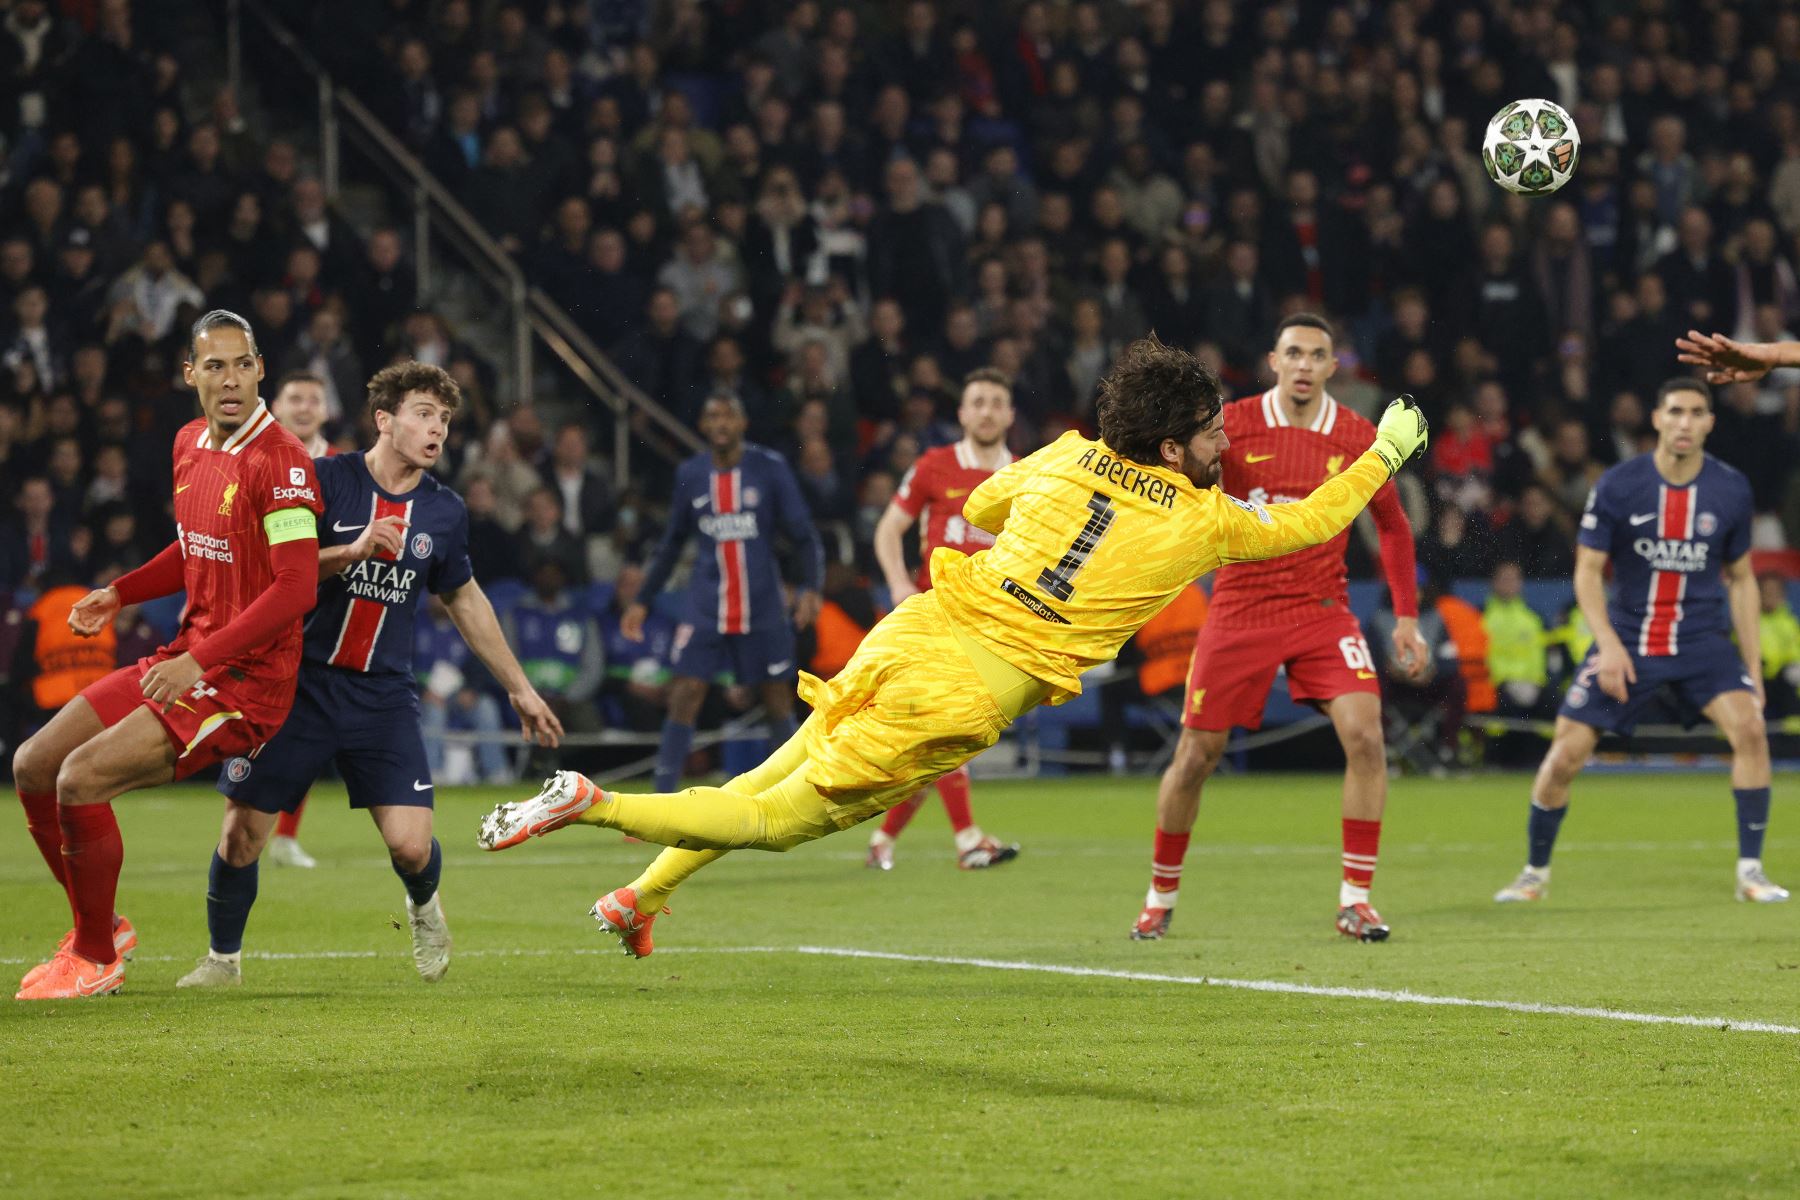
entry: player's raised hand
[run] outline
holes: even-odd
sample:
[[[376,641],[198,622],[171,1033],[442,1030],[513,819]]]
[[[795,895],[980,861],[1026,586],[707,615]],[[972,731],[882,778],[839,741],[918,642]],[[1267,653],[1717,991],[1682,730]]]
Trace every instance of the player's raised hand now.
[[[818,616],[822,606],[822,598],[819,592],[811,590],[802,590],[796,594],[793,604],[793,618],[796,629],[804,630],[811,626]]]
[[[68,625],[72,632],[80,637],[92,637],[98,635],[113,621],[121,607],[120,597],[115,587],[108,586],[91,591],[72,607],[68,616]]]
[[[563,726],[556,715],[534,689],[528,688],[522,691],[509,694],[509,701],[521,720],[521,732],[526,740],[541,747],[553,748],[559,745],[564,732]]]
[[[625,638],[634,642],[642,642],[644,638],[644,627],[649,612],[644,604],[634,602],[628,606],[621,616],[620,631]]]
[[[364,561],[384,553],[394,557],[399,556],[405,543],[406,522],[398,516],[385,516],[370,522],[359,537],[351,544],[350,551],[353,561]]]
[[[166,710],[173,705],[199,681],[204,673],[203,669],[190,653],[184,653],[159,662],[145,672],[141,680],[141,690],[146,700]]]
[[[1628,686],[1637,682],[1634,664],[1623,644],[1615,641],[1611,645],[1600,647],[1596,664],[1597,681],[1603,693],[1621,703],[1627,702],[1629,698]]]
[[[1395,474],[1404,466],[1423,454],[1428,443],[1428,422],[1411,395],[1402,395],[1390,403],[1377,426],[1377,437],[1372,447],[1389,466],[1390,475]]]
[[[1717,385],[1758,380],[1782,363],[1781,345],[1773,343],[1741,343],[1720,334],[1704,334],[1691,329],[1685,337],[1677,337],[1678,362],[1705,368],[1707,382]]]

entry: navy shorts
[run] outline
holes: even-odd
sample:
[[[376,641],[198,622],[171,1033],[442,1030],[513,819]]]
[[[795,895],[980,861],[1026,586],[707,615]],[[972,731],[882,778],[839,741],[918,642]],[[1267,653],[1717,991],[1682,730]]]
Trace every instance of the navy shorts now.
[[[417,695],[403,685],[375,683],[359,672],[308,663],[302,667],[291,712],[277,734],[253,756],[229,759],[219,775],[218,790],[233,801],[269,814],[296,810],[328,761],[335,761],[354,808],[394,805],[432,807],[434,788],[421,734]]]
[[[670,666],[673,675],[713,681],[729,673],[739,686],[797,679],[798,668],[793,627],[785,624],[744,634],[721,634],[714,627],[684,624],[678,628],[672,645]]]
[[[1718,696],[1733,689],[1754,692],[1755,685],[1735,644],[1723,635],[1713,635],[1690,643],[1684,638],[1679,654],[1668,656],[1631,656],[1638,682],[1628,685],[1628,699],[1622,703],[1602,692],[1597,681],[1597,650],[1591,650],[1570,686],[1558,714],[1605,732],[1628,735],[1639,721],[1646,707],[1666,692],[1673,698],[1675,718],[1686,727],[1704,721],[1703,709]]]

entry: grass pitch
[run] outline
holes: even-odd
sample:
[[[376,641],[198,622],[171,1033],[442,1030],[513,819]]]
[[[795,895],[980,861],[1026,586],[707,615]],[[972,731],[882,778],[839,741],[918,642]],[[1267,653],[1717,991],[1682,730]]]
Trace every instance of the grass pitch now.
[[[241,989],[178,994],[172,984],[205,949],[204,876],[220,805],[208,791],[176,788],[118,804],[128,849],[120,906],[140,929],[140,953],[118,998],[0,1010],[0,1195],[425,1197],[534,1195],[1071,1196],[1130,1195],[1789,1196],[1800,1194],[1800,1035],[1202,985],[1200,977],[1800,1026],[1800,907],[1733,904],[1734,823],[1723,778],[1687,775],[1590,778],[1579,783],[1548,903],[1501,909],[1488,899],[1522,862],[1526,781],[1513,776],[1395,786],[1374,895],[1396,932],[1385,946],[1348,944],[1331,931],[1337,880],[1337,780],[1326,776],[1227,778],[1210,787],[1170,939],[1138,945],[1124,936],[1147,887],[1154,781],[1084,780],[977,785],[976,810],[987,829],[1025,843],[1018,862],[987,873],[959,873],[935,802],[907,832],[891,875],[864,871],[860,831],[780,855],[744,853],[713,867],[677,896],[650,960],[628,961],[582,915],[598,892],[629,880],[651,849],[582,827],[494,856],[473,848],[474,824],[498,794],[473,790],[440,795],[445,901],[458,952],[443,984],[424,986],[411,968],[401,893],[369,822],[326,787],[315,794],[302,839],[323,865],[311,873],[264,867]],[[0,966],[19,974],[66,928],[66,909],[16,820],[0,847]],[[1778,880],[1800,884],[1782,799],[1798,793],[1779,779],[1769,869]],[[801,947],[1088,969],[1112,975],[796,952]]]

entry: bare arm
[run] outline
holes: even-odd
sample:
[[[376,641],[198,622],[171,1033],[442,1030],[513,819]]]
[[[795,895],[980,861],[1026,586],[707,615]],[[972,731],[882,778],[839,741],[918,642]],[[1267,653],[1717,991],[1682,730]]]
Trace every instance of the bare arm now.
[[[1585,546],[1577,546],[1574,585],[1577,602],[1594,638],[1598,681],[1603,692],[1622,702],[1627,699],[1627,684],[1636,682],[1635,668],[1630,655],[1611,623],[1607,608],[1604,575],[1609,559],[1608,553]]]
[[[526,739],[545,746],[557,746],[563,732],[560,722],[531,685],[505,637],[494,609],[477,582],[472,579],[460,587],[442,596],[451,620],[476,656],[501,684],[520,719],[522,732]]]
[[[1746,668],[1747,677],[1755,681],[1755,692],[1759,708],[1764,704],[1760,640],[1760,605],[1757,584],[1749,555],[1746,554],[1724,567],[1732,624]]]
[[[383,552],[398,556],[404,544],[406,524],[401,518],[389,516],[377,519],[364,528],[363,533],[352,543],[321,547],[319,551],[319,580],[324,580],[340,573],[353,563],[367,560]]]
[[[877,524],[873,536],[873,546],[875,554],[896,605],[917,591],[906,567],[902,543],[904,532],[914,524],[914,518],[896,504],[890,502]]]
[[[1676,339],[1679,362],[1704,368],[1708,383],[1722,384],[1758,380],[1775,368],[1800,367],[1800,342],[1739,342],[1720,334],[1704,334],[1691,329],[1687,335]]]

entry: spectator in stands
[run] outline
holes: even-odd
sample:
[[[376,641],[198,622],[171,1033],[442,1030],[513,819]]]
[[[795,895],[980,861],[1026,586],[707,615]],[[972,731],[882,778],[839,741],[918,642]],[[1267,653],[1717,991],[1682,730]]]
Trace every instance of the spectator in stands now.
[[[525,506],[525,519],[520,531],[520,554],[529,574],[536,575],[536,566],[547,560],[554,560],[560,570],[560,587],[585,585],[587,580],[586,555],[580,542],[563,524],[563,504],[558,490],[549,486],[539,486],[528,495]]]
[[[509,645],[513,647],[527,676],[569,732],[595,732],[601,727],[595,700],[604,678],[603,646],[598,626],[585,599],[569,589],[571,581],[562,556],[553,553],[536,556],[528,567],[532,590],[518,600],[502,621]]]
[[[462,495],[469,514],[469,555],[474,576],[479,579],[511,579],[519,576],[520,568],[516,537],[496,518],[497,503],[493,479],[485,474],[475,474],[462,484]]]
[[[951,298],[964,287],[965,267],[961,233],[944,207],[925,198],[918,168],[912,158],[898,158],[888,163],[883,174],[887,204],[869,228],[869,278],[877,294],[895,296],[919,326],[931,329],[941,324]]]
[[[12,590],[32,585],[52,567],[69,559],[68,527],[55,518],[55,495],[49,480],[42,475],[25,478],[14,503],[16,514],[0,530],[0,585]]]
[[[353,337],[356,352],[364,364],[386,363],[398,344],[396,336],[397,327],[417,306],[416,279],[412,265],[405,261],[400,233],[391,226],[379,226],[370,234],[355,287],[352,308],[355,317]]]
[[[557,429],[549,459],[542,472],[545,485],[554,490],[561,503],[563,528],[572,537],[578,539],[607,532],[612,524],[614,505],[611,487],[592,459],[588,432],[582,424],[570,421]]]
[[[701,344],[680,326],[680,300],[671,289],[659,286],[651,292],[646,308],[647,323],[624,338],[612,351],[622,372],[648,396],[685,423],[690,423],[697,414],[702,397],[698,394],[702,352]]]
[[[312,313],[306,328],[280,363],[281,372],[304,372],[323,381],[327,422],[335,424],[346,419],[353,423],[362,415],[367,373],[351,342],[342,332],[342,323],[337,305],[328,305]]]
[[[650,612],[645,616],[641,641],[625,637],[621,628],[621,616],[637,600],[645,573],[640,565],[628,562],[620,569],[610,601],[597,619],[605,666],[600,702],[607,726],[648,732],[661,728],[671,677],[669,657],[676,630],[676,623],[660,612]]]
[[[737,289],[741,282],[741,271],[734,257],[721,248],[712,230],[703,221],[695,220],[682,232],[678,254],[658,273],[658,284],[673,293],[676,298],[683,327],[690,336],[700,342],[708,341],[717,330],[720,303],[724,296]]]
[[[1565,514],[1572,516],[1584,510],[1591,492],[1605,468],[1591,456],[1587,424],[1581,419],[1570,415],[1557,423],[1551,444],[1549,461],[1538,473],[1538,481],[1549,493]]]
[[[198,309],[204,302],[204,295],[192,280],[175,270],[171,253],[166,241],[154,240],[147,244],[139,261],[118,278],[110,290],[110,322],[106,337],[109,343],[125,336],[134,336],[149,344],[160,342],[175,327],[177,311],[184,305]]]
[[[1500,530],[1496,539],[1496,552],[1501,560],[1519,563],[1527,579],[1567,579],[1573,571],[1573,549],[1569,536],[1558,524],[1559,513],[1550,492],[1540,484],[1534,483],[1525,488],[1517,510]]]
[[[420,683],[420,728],[434,780],[455,783],[507,784],[518,778],[507,751],[508,734],[502,723],[500,704],[493,692],[493,681],[453,624],[444,605],[436,595],[430,595],[415,624],[414,660]],[[470,751],[452,752],[445,742],[446,732],[465,732],[480,735]],[[479,768],[479,772],[456,765],[461,760]]]

